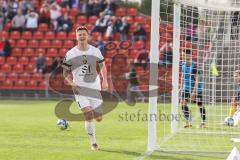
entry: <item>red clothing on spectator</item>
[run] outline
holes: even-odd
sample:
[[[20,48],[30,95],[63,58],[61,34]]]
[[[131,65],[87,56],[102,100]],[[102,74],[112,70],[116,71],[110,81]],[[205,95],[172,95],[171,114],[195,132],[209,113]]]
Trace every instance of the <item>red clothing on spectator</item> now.
[[[0,51],[4,51],[5,46],[5,42],[1,42],[0,45]]]

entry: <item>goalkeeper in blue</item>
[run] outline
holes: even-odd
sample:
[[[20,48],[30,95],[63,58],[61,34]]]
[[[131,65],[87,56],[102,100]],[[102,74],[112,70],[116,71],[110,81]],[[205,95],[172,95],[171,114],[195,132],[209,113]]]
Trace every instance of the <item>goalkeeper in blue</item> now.
[[[196,62],[192,60],[192,53],[190,49],[186,49],[183,53],[183,58],[181,72],[181,99],[181,104],[184,116],[186,119],[186,124],[183,128],[190,128],[192,127],[191,118],[191,113],[188,103],[189,105],[190,100],[195,101],[198,105],[202,120],[202,121],[199,127],[202,128],[206,128],[206,110],[203,104],[202,100],[203,84],[200,80],[199,78],[202,74],[202,70],[198,70],[197,64]]]

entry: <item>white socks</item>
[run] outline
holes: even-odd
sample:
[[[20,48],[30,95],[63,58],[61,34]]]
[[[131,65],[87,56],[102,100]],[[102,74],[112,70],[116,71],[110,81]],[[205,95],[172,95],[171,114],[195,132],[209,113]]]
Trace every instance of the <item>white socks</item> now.
[[[91,143],[92,144],[96,144],[96,140],[95,129],[95,125],[93,121],[89,122],[90,121],[85,121],[85,126],[87,133],[89,136]]]

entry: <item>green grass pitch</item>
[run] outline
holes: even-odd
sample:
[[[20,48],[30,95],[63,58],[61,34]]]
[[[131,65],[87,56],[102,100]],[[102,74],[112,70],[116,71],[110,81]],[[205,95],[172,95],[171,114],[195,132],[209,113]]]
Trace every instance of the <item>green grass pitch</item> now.
[[[139,110],[143,113],[147,113],[148,108],[148,104],[138,104],[135,106],[128,106],[124,103],[120,103],[113,111],[105,115],[103,121],[97,124],[97,139],[101,150],[97,151],[91,151],[89,140],[86,134],[83,122],[70,122],[70,127],[68,130],[64,131],[59,130],[56,126],[57,119],[54,113],[54,108],[58,101],[20,101],[0,100],[0,159],[3,160],[132,160],[142,156],[146,149],[147,143],[147,121],[130,121],[122,118],[127,113],[135,113]],[[226,159],[227,154],[199,154],[190,153],[154,152],[152,155],[145,158],[147,160],[155,160],[159,159],[174,160],[211,160]],[[180,139],[184,139],[184,134],[175,135],[176,141],[174,139],[174,136],[168,140],[165,144],[165,146],[173,146],[177,142],[179,147],[183,141],[178,141]],[[165,129],[161,128],[164,124],[160,121],[158,128],[159,137],[169,130],[170,124],[165,123]],[[224,147],[227,142],[222,140],[217,141],[214,139],[212,143]],[[71,108],[73,112],[79,112],[76,103]],[[210,137],[207,143],[210,143],[211,139]],[[202,137],[201,133],[198,137]]]

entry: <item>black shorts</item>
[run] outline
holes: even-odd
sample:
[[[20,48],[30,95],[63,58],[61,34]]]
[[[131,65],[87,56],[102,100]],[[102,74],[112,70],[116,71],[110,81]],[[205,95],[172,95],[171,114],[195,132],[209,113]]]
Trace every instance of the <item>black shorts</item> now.
[[[202,100],[203,102],[203,98],[202,93],[197,93],[196,98],[193,102],[197,103],[197,105],[201,106],[203,104]],[[181,97],[181,99],[186,101],[189,102],[191,94],[188,92],[182,92]]]

